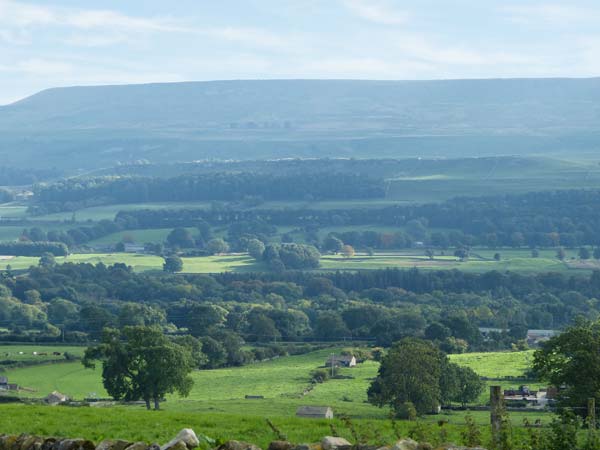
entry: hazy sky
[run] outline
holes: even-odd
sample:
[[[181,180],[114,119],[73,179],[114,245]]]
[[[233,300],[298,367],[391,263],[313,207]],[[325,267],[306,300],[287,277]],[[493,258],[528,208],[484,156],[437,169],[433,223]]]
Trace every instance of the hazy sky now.
[[[600,76],[600,0],[573,0],[558,2],[519,0],[124,0],[117,1],[68,0],[0,0],[0,105],[49,87],[71,85],[252,78],[438,79],[442,78],[588,76]]]

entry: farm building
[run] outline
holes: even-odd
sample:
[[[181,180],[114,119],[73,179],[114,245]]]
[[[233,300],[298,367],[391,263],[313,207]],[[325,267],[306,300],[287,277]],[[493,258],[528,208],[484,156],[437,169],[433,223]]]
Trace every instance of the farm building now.
[[[56,405],[58,404],[67,402],[69,399],[67,396],[57,391],[54,391],[44,398],[45,402],[51,405]]]
[[[127,253],[144,253],[145,249],[144,245],[128,243],[124,243],[124,251]]]
[[[333,411],[331,407],[317,406],[302,406],[297,409],[296,416],[299,417],[314,418],[318,418],[333,419]]]
[[[0,391],[14,391],[18,390],[18,385],[9,383],[8,377],[0,376]]]
[[[352,367],[356,366],[357,362],[355,357],[350,355],[345,355],[337,356],[333,355],[325,363],[326,367],[330,367],[334,366],[339,367]]]
[[[529,346],[536,346],[543,342],[549,340],[550,338],[559,334],[559,331],[555,330],[541,330],[531,329],[527,331],[527,335],[526,339]]]
[[[519,386],[519,389],[514,389],[504,390],[504,396],[507,406],[516,407],[526,407],[543,408],[553,401],[552,388],[542,388],[538,391],[533,391],[528,388],[528,386]]]

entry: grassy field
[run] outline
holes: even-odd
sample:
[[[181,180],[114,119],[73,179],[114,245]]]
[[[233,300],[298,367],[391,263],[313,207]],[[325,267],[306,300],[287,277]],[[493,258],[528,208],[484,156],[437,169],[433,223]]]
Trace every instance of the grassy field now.
[[[228,271],[242,272],[247,271],[266,270],[261,264],[257,264],[253,259],[246,255],[231,254],[227,255],[183,258],[184,272],[191,273],[218,273]],[[124,263],[133,267],[136,272],[151,271],[162,271],[164,259],[158,256],[141,254],[119,253],[96,253],[92,254],[73,254],[66,257],[57,257],[56,260],[59,264],[64,262],[97,264],[101,262],[107,265],[118,263]],[[39,257],[20,257],[6,257],[0,260],[0,267],[4,268],[8,265],[14,270],[27,269],[38,264]]]
[[[0,345],[0,369],[7,361],[21,363],[59,361],[65,361],[64,353],[66,352],[74,356],[80,357],[83,356],[84,347],[78,346],[36,345],[22,345],[17,344],[13,345]],[[53,355],[54,351],[60,353],[60,355]],[[46,355],[39,355],[39,353],[46,353]],[[37,356],[34,352],[38,353]]]
[[[310,388],[310,371],[323,366],[332,348],[303,355],[286,357],[237,368],[197,371],[193,373],[195,385],[189,397],[182,399],[175,396],[168,396],[164,409],[178,411],[234,413],[244,411],[249,414],[283,416],[293,416],[298,406],[325,404],[333,407],[338,414],[361,418],[383,419],[387,417],[387,412],[366,402],[366,392],[371,380],[377,375],[378,363],[369,360],[353,369],[341,368],[341,374],[349,378],[333,379]],[[55,389],[77,399],[91,396],[106,397],[101,381],[99,369],[95,370],[86,369],[78,362],[39,367],[28,367],[7,371],[12,381],[31,390],[25,396],[42,397]],[[485,377],[522,376],[531,357],[531,352],[500,353],[453,355],[452,361],[472,368]],[[245,400],[246,395],[264,396],[263,400]],[[502,381],[506,385],[512,384]]]
[[[27,216],[27,206],[22,205],[15,203],[5,203],[0,205],[0,218],[22,218]]]
[[[528,351],[512,352],[474,353],[459,354],[450,356],[451,360],[459,365],[469,367],[478,373],[482,377],[499,379],[509,377],[521,377],[531,365],[533,358],[533,350]]]
[[[561,272],[579,269],[579,267],[572,267],[568,261],[561,261],[555,258],[553,251],[546,251],[537,258],[532,258],[529,250],[522,249],[518,250],[486,250],[482,251],[480,257],[473,255],[466,261],[461,261],[453,256],[446,256],[436,255],[433,260],[425,256],[423,251],[415,250],[391,252],[376,252],[374,256],[368,256],[363,253],[357,253],[353,258],[345,258],[340,255],[324,255],[321,259],[321,268],[328,270],[357,270],[380,269],[389,267],[431,269],[458,269],[471,272],[484,272],[494,270],[502,271],[535,272]],[[590,261],[590,265],[580,268],[584,270],[591,271],[598,263]],[[498,261],[494,260],[492,255],[499,251],[503,257]],[[479,255],[479,250],[473,252]]]
[[[350,259],[339,255],[322,255],[319,271],[348,270],[371,270],[392,267],[404,269],[417,268],[425,270],[458,269],[471,272],[482,272],[494,270],[503,271],[516,271],[524,273],[543,272],[563,272],[587,274],[596,269],[600,269],[600,263],[594,260],[582,261],[570,259],[563,261],[556,259],[553,250],[542,250],[539,258],[532,258],[528,249],[516,249],[499,250],[502,256],[500,261],[494,260],[492,256],[497,251],[488,249],[473,252],[480,256],[473,255],[468,261],[461,261],[453,256],[437,256],[432,260],[425,256],[423,250],[414,250],[391,252],[378,252],[372,257],[360,252]],[[264,264],[257,262],[246,254],[229,254],[201,257],[191,257],[183,258],[183,273],[218,273],[226,271],[241,272],[268,270]],[[160,256],[142,254],[124,253],[92,253],[90,254],[73,254],[66,257],[56,257],[58,263],[68,262],[97,264],[101,262],[105,264],[124,263],[133,267],[135,271],[161,271],[164,260]],[[0,257],[0,268],[4,268],[8,265],[15,270],[22,270],[38,264],[39,257],[14,257]]]
[[[387,411],[366,403],[366,389],[377,372],[378,363],[368,362],[351,369],[342,369],[341,374],[352,378],[330,380],[305,393],[308,386],[310,372],[323,364],[333,348],[303,355],[287,357],[243,367],[194,372],[195,385],[190,396],[184,399],[169,395],[160,412],[147,412],[140,406],[119,406],[77,409],[75,414],[71,408],[56,408],[22,405],[0,405],[0,413],[3,419],[0,432],[33,432],[46,435],[83,436],[97,440],[107,437],[118,437],[135,440],[166,441],[184,427],[192,427],[198,432],[220,439],[245,439],[263,446],[276,437],[266,424],[265,418],[270,418],[293,442],[313,442],[330,433],[329,421],[295,418],[295,410],[302,405],[332,405],[337,418],[343,415],[351,417],[355,427],[369,442],[380,443],[396,440]],[[79,362],[10,370],[6,373],[12,382],[16,382],[35,391],[26,395],[42,397],[55,389],[79,399],[91,395],[106,397],[98,370],[84,369]],[[521,375],[532,352],[512,353],[469,354],[451,356],[455,362],[473,367],[483,375]],[[446,430],[456,443],[461,441],[459,435],[465,412],[446,412],[441,417],[450,420]],[[546,424],[550,419],[549,413],[510,413],[517,434],[524,432],[520,426],[524,417],[534,420],[541,417]],[[440,432],[436,423],[440,416],[427,416],[421,420],[431,440],[435,441]],[[483,429],[489,422],[489,413],[482,411],[470,413]],[[343,437],[352,438],[351,433],[340,420],[332,422]],[[407,422],[398,422],[402,434],[406,436],[415,424]],[[260,400],[245,400],[247,394],[265,396]],[[513,365],[510,371],[502,366]]]
[[[270,416],[248,415],[242,410],[235,414],[179,412],[175,411],[145,411],[140,408],[121,407],[103,408],[71,408],[24,405],[0,405],[2,417],[2,432],[18,434],[25,432],[48,436],[85,437],[97,442],[107,438],[116,438],[138,441],[165,443],[171,439],[183,428],[189,428],[220,441],[235,439],[254,443],[265,449],[271,441],[279,439],[266,423],[268,417],[290,442],[300,443],[320,442],[321,438],[332,434],[332,426],[340,436],[354,442],[353,433],[341,419],[328,420]],[[396,421],[396,430],[389,419],[351,419],[352,425],[362,441],[377,445],[390,444],[403,437],[408,437],[417,426],[422,427],[425,440],[437,445],[443,442],[462,443],[464,414],[448,414],[440,416],[428,416],[418,422]],[[529,414],[512,412],[511,416],[513,434],[518,441],[527,434],[522,424],[524,418],[533,419],[540,418],[545,426],[552,419],[547,413],[536,416]],[[489,441],[489,412],[474,412],[470,414],[480,427],[484,444]],[[441,418],[449,421],[442,431],[436,422]]]

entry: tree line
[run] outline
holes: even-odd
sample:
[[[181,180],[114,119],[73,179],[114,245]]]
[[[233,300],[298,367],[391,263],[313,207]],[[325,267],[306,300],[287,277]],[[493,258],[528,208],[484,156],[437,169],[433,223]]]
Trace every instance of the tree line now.
[[[247,274],[226,273],[218,275],[139,274],[121,263],[112,266],[68,263],[57,265],[48,257],[42,266],[31,269],[28,275],[15,277],[5,272],[2,279],[4,308],[0,325],[16,340],[40,339],[44,336],[79,341],[99,338],[104,327],[121,328],[128,326],[157,326],[168,333],[187,334],[200,339],[213,350],[210,364],[218,366],[241,364],[255,357],[242,351],[244,342],[274,343],[283,342],[334,342],[346,339],[367,340],[386,347],[405,337],[420,337],[431,341],[448,353],[522,346],[528,328],[563,328],[581,316],[593,317],[600,314],[600,271],[588,277],[553,274],[524,275],[513,273],[466,274],[456,271],[423,272],[416,270],[381,270],[365,272],[320,274],[294,271]],[[483,336],[477,327],[499,328],[498,332]]]
[[[42,214],[58,211],[66,211],[104,204],[189,201],[238,201],[245,200],[251,203],[281,200],[346,200],[384,197],[383,180],[347,173],[326,173],[288,174],[280,175],[243,172],[241,173],[212,173],[180,176],[166,179],[154,177],[127,177],[73,178],[50,184],[41,184],[34,187],[34,206],[30,207],[33,213]]]

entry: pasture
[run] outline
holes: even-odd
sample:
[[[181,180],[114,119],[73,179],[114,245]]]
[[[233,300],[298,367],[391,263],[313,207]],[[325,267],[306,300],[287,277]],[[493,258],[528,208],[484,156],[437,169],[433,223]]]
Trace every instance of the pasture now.
[[[55,257],[58,264],[66,262],[96,264],[101,263],[108,265],[123,263],[132,267],[136,272],[155,271],[161,271],[165,259],[155,255],[124,253],[92,253],[88,254],[73,254],[66,257]],[[239,271],[266,270],[247,255],[230,254],[214,256],[182,258],[184,266],[183,271],[187,273],[216,273],[228,271]],[[39,257],[20,257],[4,257],[0,262],[5,268],[8,264],[12,270],[25,270],[32,266],[38,265]]]
[[[453,362],[465,367],[469,367],[475,371],[481,376],[487,378],[498,379],[510,377],[515,378],[522,377],[531,365],[533,360],[533,350],[513,352],[490,352],[468,353],[452,355],[449,357]]]
[[[65,361],[65,352],[75,357],[82,357],[85,347],[77,346],[45,345],[46,344],[30,345],[17,344],[13,345],[3,343],[0,347],[0,368],[7,365],[40,363]],[[60,353],[58,356],[53,353]]]
[[[371,381],[377,374],[378,362],[366,361],[354,368],[342,368],[340,379],[332,379],[320,384],[310,385],[310,371],[323,367],[328,355],[339,350],[330,348],[301,355],[284,357],[240,367],[195,371],[193,375],[194,387],[189,397],[182,399],[176,396],[168,396],[163,408],[167,410],[180,411],[235,413],[241,410],[248,414],[283,416],[294,415],[297,406],[326,404],[333,407],[337,413],[359,418],[385,419],[388,412],[367,403],[366,392]],[[103,398],[108,397],[101,383],[100,369],[85,369],[79,361],[53,365],[20,368],[7,371],[13,381],[28,389],[26,396],[40,398],[56,389],[76,399],[97,396]],[[509,373],[514,377],[523,376],[531,356],[529,352],[478,353],[451,356],[452,361],[472,368],[483,376],[502,378]],[[264,399],[246,400],[245,395],[263,396]],[[509,386],[511,382],[501,382]]]
[[[568,251],[566,261],[555,259],[555,250],[541,250],[539,257],[532,259],[530,249],[502,249],[498,250],[474,249],[471,257],[464,262],[451,255],[452,251],[448,250],[446,255],[436,255],[432,260],[424,255],[424,250],[412,249],[398,251],[377,252],[372,256],[359,252],[353,257],[347,259],[341,255],[326,254],[322,256],[319,268],[315,271],[356,270],[371,270],[389,268],[434,270],[457,269],[470,272],[502,271],[515,271],[525,273],[548,272],[563,272],[589,274],[592,270],[600,268],[599,262],[595,260],[582,261],[570,258],[576,251]],[[266,266],[243,253],[196,257],[183,257],[183,273],[218,273],[226,271],[241,272],[262,271],[267,270]],[[107,265],[122,263],[129,265],[137,272],[152,271],[162,271],[163,258],[156,255],[127,253],[83,253],[55,258],[59,264],[64,262],[97,264],[101,262]],[[9,264],[12,270],[24,270],[38,264],[39,257],[22,257],[2,256],[0,260],[0,268],[6,268]],[[492,255],[497,252],[501,252],[501,260],[495,261]]]
[[[263,446],[276,437],[266,423],[264,418],[270,418],[293,442],[311,442],[331,433],[329,421],[297,418],[294,413],[299,405],[331,405],[337,417],[349,416],[358,432],[369,442],[394,441],[394,431],[386,408],[381,409],[367,403],[366,391],[378,368],[377,362],[368,361],[352,369],[341,369],[342,379],[331,379],[308,390],[311,371],[323,365],[329,354],[340,349],[326,349],[303,355],[285,357],[242,367],[200,371],[193,373],[195,384],[190,396],[184,399],[169,395],[160,412],[147,412],[142,406],[116,406],[72,409],[25,405],[0,405],[0,412],[3,416],[2,432],[33,432],[46,435],[83,436],[97,440],[107,437],[117,437],[136,440],[167,441],[181,428],[190,426],[198,432],[220,439],[245,439]],[[90,396],[106,397],[98,370],[85,369],[78,362],[8,370],[10,379],[32,390],[26,396],[40,398],[55,389],[79,399]],[[454,355],[451,360],[478,369],[482,375],[503,374],[521,375],[532,352],[499,353]],[[431,439],[436,439],[440,431],[436,423],[441,417],[450,421],[445,430],[458,442],[465,412],[445,412],[440,416],[425,416],[421,421]],[[511,417],[517,434],[524,432],[521,427],[524,416],[534,420],[541,417],[546,424],[551,420],[548,413],[530,413],[512,412]],[[489,413],[483,411],[470,413],[485,433],[489,420]],[[339,420],[334,420],[333,424],[343,437],[352,438],[352,432]],[[397,422],[400,431],[405,437],[415,425],[409,422]],[[263,395],[264,399],[245,400],[245,395]],[[499,368],[514,364],[510,372]],[[501,382],[506,388],[511,384]]]

